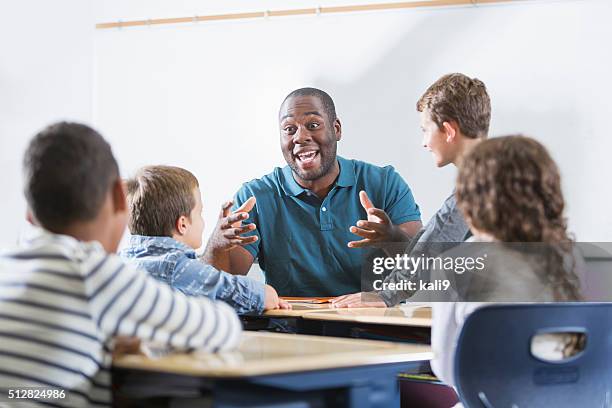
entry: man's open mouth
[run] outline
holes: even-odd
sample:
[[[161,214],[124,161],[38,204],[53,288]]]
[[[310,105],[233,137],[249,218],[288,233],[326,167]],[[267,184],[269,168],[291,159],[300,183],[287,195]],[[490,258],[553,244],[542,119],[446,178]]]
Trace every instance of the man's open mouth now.
[[[309,164],[313,162],[315,160],[319,153],[318,151],[309,151],[307,152],[301,152],[294,155],[298,162],[302,163],[303,164]]]

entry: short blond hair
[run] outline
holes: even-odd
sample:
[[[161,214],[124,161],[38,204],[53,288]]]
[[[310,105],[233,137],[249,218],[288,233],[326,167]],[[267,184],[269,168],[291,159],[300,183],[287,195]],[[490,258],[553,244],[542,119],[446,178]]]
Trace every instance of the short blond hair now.
[[[172,236],[175,229],[176,220],[181,216],[189,217],[196,203],[194,197],[193,190],[199,186],[197,179],[192,173],[179,167],[158,165],[142,167],[132,179],[127,180],[127,194],[129,210],[128,228],[132,234],[151,236]]]

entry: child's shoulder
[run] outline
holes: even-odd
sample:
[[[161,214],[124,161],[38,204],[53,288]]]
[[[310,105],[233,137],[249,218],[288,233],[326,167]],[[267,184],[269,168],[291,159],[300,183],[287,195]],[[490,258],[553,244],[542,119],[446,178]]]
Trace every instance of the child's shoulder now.
[[[108,256],[101,244],[97,241],[83,242],[69,236],[50,233],[46,231],[38,230],[23,239],[17,248],[6,251],[2,254],[3,264],[14,263],[20,268],[30,270],[53,270],[81,276]]]
[[[188,255],[195,251],[186,245],[178,241],[171,237],[161,236],[153,236],[131,235],[126,244],[120,251],[120,255],[125,258],[137,258],[153,256],[161,256],[174,254],[177,256]]]

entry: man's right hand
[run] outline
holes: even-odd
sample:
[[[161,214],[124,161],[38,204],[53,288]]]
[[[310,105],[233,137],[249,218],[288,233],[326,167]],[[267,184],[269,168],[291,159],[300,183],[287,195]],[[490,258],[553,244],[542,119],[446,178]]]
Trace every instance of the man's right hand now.
[[[220,252],[226,252],[238,246],[243,246],[257,241],[258,236],[241,236],[251,231],[255,230],[256,226],[254,223],[242,225],[242,221],[247,219],[256,202],[255,197],[251,197],[240,207],[231,213],[232,200],[223,204],[217,224],[206,246],[205,253],[207,258],[214,258],[214,255]]]

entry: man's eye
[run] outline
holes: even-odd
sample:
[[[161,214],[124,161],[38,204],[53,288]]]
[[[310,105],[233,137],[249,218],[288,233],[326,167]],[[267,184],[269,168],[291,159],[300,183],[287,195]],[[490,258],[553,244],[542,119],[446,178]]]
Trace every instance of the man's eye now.
[[[319,127],[320,125],[317,123],[310,123],[309,125],[308,123],[308,128],[311,129],[315,129]]]
[[[287,133],[291,134],[295,133],[295,127],[293,126],[288,126],[283,129],[285,133]]]

